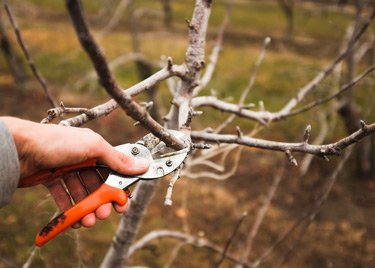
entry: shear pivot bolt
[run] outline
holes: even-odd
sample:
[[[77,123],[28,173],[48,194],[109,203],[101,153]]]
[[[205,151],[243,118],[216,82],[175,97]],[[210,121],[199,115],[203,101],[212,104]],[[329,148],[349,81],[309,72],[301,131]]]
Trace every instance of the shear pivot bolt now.
[[[137,147],[133,147],[131,151],[132,154],[135,155],[139,154],[139,149]]]
[[[171,160],[167,160],[166,163],[167,166],[170,167],[174,164],[173,163]]]

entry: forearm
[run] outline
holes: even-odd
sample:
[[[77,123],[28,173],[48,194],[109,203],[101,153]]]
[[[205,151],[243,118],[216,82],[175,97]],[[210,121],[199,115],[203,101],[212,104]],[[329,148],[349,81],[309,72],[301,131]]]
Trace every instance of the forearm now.
[[[14,192],[18,184],[20,171],[17,150],[11,131],[7,125],[8,123],[4,122],[12,119],[0,117],[0,207],[2,207],[9,203]]]

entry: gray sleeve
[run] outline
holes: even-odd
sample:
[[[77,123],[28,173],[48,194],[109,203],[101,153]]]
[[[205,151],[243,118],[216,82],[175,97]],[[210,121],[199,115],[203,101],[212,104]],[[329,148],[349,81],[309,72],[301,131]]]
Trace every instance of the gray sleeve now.
[[[19,161],[17,152],[13,137],[10,131],[4,122],[0,119],[0,208],[4,206],[9,203],[11,199],[13,194],[17,187],[19,179]]]

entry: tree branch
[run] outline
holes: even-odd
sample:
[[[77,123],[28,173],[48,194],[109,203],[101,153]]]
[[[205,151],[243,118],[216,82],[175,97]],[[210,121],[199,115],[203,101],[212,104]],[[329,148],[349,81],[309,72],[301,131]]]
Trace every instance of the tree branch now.
[[[161,82],[170,77],[175,76],[183,76],[186,69],[184,65],[174,65],[169,69],[166,67],[160,70],[148,78],[129,88],[123,91],[132,97],[137,95]],[[74,126],[78,127],[96,118],[107,115],[119,107],[117,102],[113,99],[105,103],[89,109],[89,113],[93,115],[92,117],[88,117],[85,113],[80,115],[60,122],[60,124],[70,126]]]
[[[17,38],[17,40],[25,56],[34,76],[43,88],[46,97],[51,106],[52,107],[56,107],[58,106],[52,95],[52,94],[45,80],[36,67],[36,66],[33,61],[25,43],[22,38],[21,34],[18,27],[13,15],[8,5],[8,1],[7,0],[3,0],[4,6],[5,9],[10,21]]]
[[[211,11],[211,0],[196,0],[196,2],[192,20],[188,22],[189,32],[188,39],[189,37],[189,44],[187,50],[185,63],[188,71],[182,80],[174,96],[173,103],[169,112],[166,117],[167,121],[167,127],[170,129],[179,129],[187,120],[190,106],[190,102],[194,89],[201,84],[200,78],[201,72],[205,64],[205,42],[208,23]]]
[[[177,168],[172,178],[169,183],[167,193],[165,197],[164,205],[172,206],[172,196],[173,188],[175,183],[180,177],[182,166],[181,166]]]
[[[293,111],[289,111],[282,114],[278,112],[273,113],[268,111],[256,111],[248,110],[246,106],[239,104],[240,105],[225,102],[219,99],[215,96],[206,96],[196,97],[192,99],[191,103],[192,107],[197,108],[205,106],[209,106],[222,111],[232,113],[237,116],[253,120],[263,125],[265,125],[272,121],[278,121],[307,111],[317,106],[336,98],[354,86],[370,73],[375,70],[375,65],[372,65],[361,74],[345,85],[338,91],[324,98],[315,101],[297,110]]]
[[[334,70],[335,66],[343,60],[353,47],[354,45],[359,39],[366,30],[374,18],[375,14],[375,7],[369,16],[366,20],[362,27],[354,34],[352,39],[333,61],[333,62],[322,71],[304,87],[300,89],[296,96],[289,101],[279,112],[273,114],[271,120],[279,120],[289,113],[301,100],[303,100],[306,95],[312,90],[327,76]]]
[[[297,110],[293,111],[289,113],[283,118],[293,116],[307,111],[317,106],[327,102],[336,98],[345,92],[353,88],[354,84],[355,85],[370,73],[375,70],[375,65],[372,65],[362,73],[345,85],[338,91],[324,98],[315,101]]]
[[[208,83],[211,79],[215,69],[219,54],[221,50],[225,31],[229,22],[229,19],[231,10],[232,2],[234,0],[228,0],[226,10],[223,21],[220,26],[216,40],[216,42],[212,50],[211,54],[209,58],[209,64],[207,64],[206,69],[202,78],[201,81],[200,85],[195,88],[192,95],[195,96],[205,87],[206,87]]]
[[[128,210],[122,215],[120,224],[113,239],[112,243],[100,267],[104,268],[115,267],[121,267],[129,259],[131,250],[130,249],[131,245],[132,245],[138,230],[148,204],[152,197],[158,184],[159,180],[149,180],[147,181],[142,181],[138,183],[134,192],[134,198],[130,199]]]
[[[99,82],[105,89],[116,101],[122,109],[124,109],[129,116],[138,121],[148,130],[163,141],[169,146],[175,149],[181,149],[186,147],[184,142],[174,137],[170,132],[155,121],[144,108],[139,106],[135,101],[133,101],[130,94],[123,92],[112,75],[103,52],[99,47],[90,32],[79,2],[76,0],[65,0],[66,6],[73,23],[75,29],[80,43],[90,58],[99,78]]]
[[[351,153],[352,149],[353,148],[349,148],[349,150],[345,152],[343,158],[338,165],[331,175],[329,176],[328,180],[324,186],[322,191],[315,204],[315,207],[307,214],[306,221],[302,228],[299,235],[296,240],[288,249],[277,265],[276,267],[279,268],[287,261],[291,254],[302,239],[311,224],[315,219],[326,200],[331,190],[337,179],[339,173],[348,159]]]
[[[267,124],[266,118],[271,118],[272,114],[269,112],[260,112],[248,110],[246,108],[239,105],[228,103],[220,100],[215,96],[202,96],[193,98],[191,102],[191,106],[195,108],[206,106],[209,106],[219,110],[232,113],[240,117],[251,119],[258,122],[263,125]]]
[[[369,135],[375,133],[375,124],[367,125],[361,120],[361,129],[342,139],[337,142],[325,145],[312,145],[304,142],[294,143],[289,143],[270,141],[247,137],[245,136],[217,134],[208,133],[203,131],[192,131],[191,134],[192,139],[198,139],[211,142],[228,143],[234,143],[261,149],[285,152],[288,150],[291,152],[299,152],[311,154],[319,156],[340,155],[341,151],[347,147],[359,141]]]
[[[254,222],[251,228],[246,241],[246,246],[241,258],[242,261],[246,261],[251,252],[254,239],[263,221],[264,217],[275,194],[279,184],[283,176],[285,168],[285,164],[283,164],[281,168],[274,177],[273,182],[268,191],[267,197],[262,206],[259,210],[256,217]],[[238,266],[241,267],[243,266]]]
[[[226,243],[222,253],[220,259],[215,266],[217,268],[219,268],[222,263],[224,260],[227,254],[228,249],[232,241],[236,235],[238,231],[239,228],[247,215],[247,212],[243,212],[240,219],[238,220],[237,224],[236,224],[231,236]]]
[[[176,231],[164,230],[156,230],[158,231],[153,231],[149,233],[133,244],[129,251],[129,257],[133,255],[135,251],[139,250],[143,247],[149,242],[154,239],[163,238],[173,238],[178,239],[185,242],[185,243],[193,245],[202,248],[206,248],[216,253],[221,255],[223,253],[223,249],[205,239]],[[225,256],[232,261],[236,263],[241,263],[241,261],[232,254],[226,252]],[[243,266],[249,268],[253,268],[250,264],[244,262]]]

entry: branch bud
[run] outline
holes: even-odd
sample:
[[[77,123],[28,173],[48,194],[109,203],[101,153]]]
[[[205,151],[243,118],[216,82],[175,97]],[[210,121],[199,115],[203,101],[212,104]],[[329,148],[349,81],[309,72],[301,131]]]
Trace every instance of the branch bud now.
[[[366,129],[366,125],[364,121],[362,120],[360,120],[360,125],[362,130],[365,131]]]
[[[241,131],[239,126],[236,126],[236,130],[238,138],[242,138],[243,134]]]
[[[189,29],[192,30],[196,29],[195,28],[194,26],[188,18],[185,18],[185,20]]]
[[[292,155],[290,150],[288,148],[285,152],[286,155],[288,159],[293,165],[298,166],[298,164],[296,160]]]
[[[191,115],[195,116],[199,116],[203,114],[203,111],[193,111],[193,114]]]
[[[261,112],[265,111],[265,109],[264,102],[260,100],[259,103],[260,111],[263,111]]]
[[[241,109],[250,109],[256,106],[255,105],[254,103],[250,103],[245,105],[240,106]]]
[[[308,125],[305,130],[303,138],[303,143],[307,143],[308,141],[309,136],[311,132],[311,125]]]
[[[173,65],[173,61],[171,57],[168,57],[167,62],[167,69],[170,70],[171,70],[171,69]]]
[[[271,41],[271,38],[270,37],[266,37],[264,41],[264,45],[267,46],[268,46]]]
[[[148,112],[153,106],[153,102],[152,101],[148,102],[145,106],[145,108]]]

